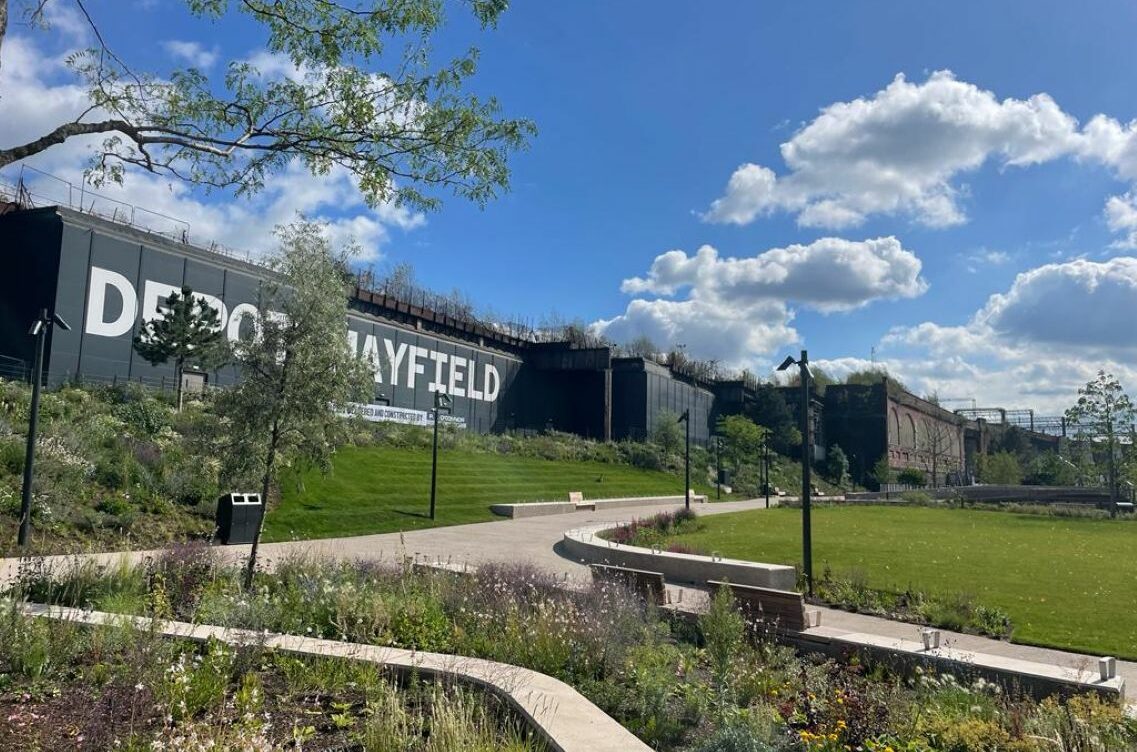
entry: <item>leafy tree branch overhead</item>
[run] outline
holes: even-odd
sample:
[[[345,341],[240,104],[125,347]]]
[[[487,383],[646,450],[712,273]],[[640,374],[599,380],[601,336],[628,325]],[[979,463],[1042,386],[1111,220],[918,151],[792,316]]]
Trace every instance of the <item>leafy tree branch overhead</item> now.
[[[0,144],[0,168],[83,136],[102,135],[87,170],[92,182],[121,182],[129,165],[211,188],[234,189],[238,195],[259,191],[268,177],[297,161],[318,176],[338,165],[352,173],[369,204],[391,202],[427,210],[437,208],[442,191],[483,204],[509,187],[509,153],[525,147],[536,130],[529,120],[504,117],[496,99],[482,99],[466,91],[479,57],[476,48],[442,64],[431,61],[430,38],[445,24],[442,0],[184,0],[189,11],[200,18],[219,20],[236,13],[252,19],[267,33],[266,51],[288,62],[285,70],[263,70],[244,58],[229,61],[222,76],[210,77],[196,67],[182,68],[166,76],[137,69],[109,46],[85,0],[30,0],[25,3],[0,0],[0,77],[5,34],[17,15],[44,30],[49,3],[71,4],[90,27],[93,47],[70,56],[66,63],[83,82],[90,96],[87,110],[22,144]],[[492,27],[506,7],[504,0],[467,0],[462,4],[484,28]]]

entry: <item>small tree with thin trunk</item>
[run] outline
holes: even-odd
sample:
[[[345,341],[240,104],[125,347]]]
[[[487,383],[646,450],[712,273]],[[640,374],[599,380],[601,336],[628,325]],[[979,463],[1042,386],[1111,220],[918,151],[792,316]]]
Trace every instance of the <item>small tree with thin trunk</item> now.
[[[346,344],[347,295],[341,255],[333,253],[319,225],[303,222],[277,229],[280,246],[271,264],[278,277],[264,285],[255,324],[256,334],[235,344],[235,359],[242,373],[242,382],[219,397],[218,411],[231,430],[234,465],[229,472],[235,477],[259,476],[265,506],[281,465],[304,462],[327,468],[344,422],[338,415],[348,409],[348,403],[363,396],[372,373]],[[263,522],[263,517],[249,556],[245,576],[246,588],[252,583]]]
[[[948,471],[959,467],[959,458],[957,447],[958,429],[954,426],[936,421],[927,422],[917,441],[917,452],[934,488],[939,487],[941,476]]]
[[[1079,398],[1076,404],[1067,410],[1065,416],[1068,423],[1076,427],[1077,433],[1092,440],[1105,443],[1110,497],[1111,514],[1116,514],[1118,474],[1116,457],[1119,435],[1131,431],[1137,414],[1137,409],[1121,386],[1117,378],[1100,369],[1097,377],[1078,390]]]
[[[142,358],[156,366],[173,360],[177,385],[177,408],[181,410],[183,398],[183,375],[187,365],[206,370],[212,370],[225,363],[229,356],[229,348],[218,312],[202,296],[195,296],[189,287],[183,287],[180,294],[176,292],[168,296],[162,315],[145,323],[134,339],[134,348]]]

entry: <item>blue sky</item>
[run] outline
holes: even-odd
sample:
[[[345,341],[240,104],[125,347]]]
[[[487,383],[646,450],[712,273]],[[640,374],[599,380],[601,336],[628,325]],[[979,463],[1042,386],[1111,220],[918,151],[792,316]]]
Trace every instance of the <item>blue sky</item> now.
[[[350,197],[349,183],[314,184],[295,174],[242,213],[229,200],[129,175],[121,197],[188,219],[198,240],[209,236],[246,249],[264,235],[263,222],[300,208],[365,241],[377,266],[409,260],[428,286],[460,289],[497,312],[537,320],[551,311],[590,323],[617,340],[646,332],[662,346],[683,343],[691,353],[761,373],[802,345],[836,374],[865,365],[871,353],[916,390],[1011,407],[1059,410],[1099,365],[1137,384],[1136,340],[1127,322],[1137,297],[1137,199],[1129,192],[1136,178],[1137,69],[1131,63],[1137,7],[1127,2],[1004,2],[894,3],[517,2],[494,30],[480,31],[455,4],[437,48],[450,52],[474,43],[483,52],[474,90],[499,97],[507,114],[532,118],[540,129],[530,148],[513,159],[513,191],[482,210],[453,199],[428,217],[388,207],[375,213]],[[207,24],[190,19],[176,0],[104,2],[89,3],[114,47],[142,66],[162,72],[193,57],[216,75],[226,60],[254,55],[261,37],[246,23]],[[61,0],[50,32],[16,28],[3,51],[0,85],[0,144],[18,140],[23,122],[29,132],[78,101],[64,68],[42,65],[83,44],[84,30]],[[32,163],[70,178],[83,168],[79,149],[62,149]],[[23,118],[19,98],[39,88],[54,95]]]

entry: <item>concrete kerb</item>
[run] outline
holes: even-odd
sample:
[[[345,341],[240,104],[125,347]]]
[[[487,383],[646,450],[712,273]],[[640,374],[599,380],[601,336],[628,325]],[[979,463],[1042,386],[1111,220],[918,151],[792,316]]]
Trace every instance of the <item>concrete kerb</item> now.
[[[251,644],[290,653],[370,662],[400,674],[462,682],[493,693],[507,702],[555,752],[650,752],[648,746],[568,685],[552,677],[524,668],[481,659],[288,635],[160,620],[157,631],[164,636],[204,642],[212,638],[234,645]],[[93,625],[127,624],[136,629],[152,629],[152,620],[146,617],[129,616],[39,604],[23,604],[22,609],[26,615]]]
[[[789,566],[671,552],[619,544],[600,537],[599,533],[613,528],[611,523],[569,530],[563,534],[564,550],[579,561],[659,572],[668,580],[703,585],[712,580],[728,580],[730,583],[782,590],[794,590],[796,586],[796,570]]]

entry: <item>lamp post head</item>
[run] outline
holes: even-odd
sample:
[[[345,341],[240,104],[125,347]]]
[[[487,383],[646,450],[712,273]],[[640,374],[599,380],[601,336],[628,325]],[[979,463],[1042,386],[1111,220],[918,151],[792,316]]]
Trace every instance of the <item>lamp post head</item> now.
[[[450,410],[453,404],[452,399],[448,394],[441,392],[435,392],[434,405],[436,410]]]
[[[679,417],[677,421],[679,423],[685,422],[689,420],[689,409],[683,412]]]
[[[793,365],[797,363],[791,356],[787,356],[785,360],[777,367],[776,371],[784,371]]]

